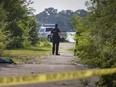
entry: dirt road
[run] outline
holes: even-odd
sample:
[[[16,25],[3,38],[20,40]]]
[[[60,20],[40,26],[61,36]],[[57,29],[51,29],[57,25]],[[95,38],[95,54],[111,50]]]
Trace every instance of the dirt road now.
[[[1,64],[0,67],[0,77],[5,76],[23,75],[34,74],[46,73],[57,72],[72,71],[79,70],[83,70],[88,69],[87,67],[80,64],[76,64],[75,61],[75,60],[79,60],[78,59],[77,57],[73,55],[74,53],[70,51],[68,51],[68,49],[73,48],[74,48],[74,44],[72,43],[61,43],[60,46],[60,56],[52,55],[45,56],[40,64],[18,64],[14,65],[6,64]],[[63,81],[47,83],[35,84],[24,85],[12,86],[8,86],[11,87],[95,87],[94,82],[97,81],[97,77],[90,77],[92,78],[77,80],[73,80]]]

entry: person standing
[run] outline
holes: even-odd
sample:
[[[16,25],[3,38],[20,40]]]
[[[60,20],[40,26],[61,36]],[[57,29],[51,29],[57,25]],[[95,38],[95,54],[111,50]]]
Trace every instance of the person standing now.
[[[53,44],[52,48],[52,52],[53,56],[55,52],[56,55],[61,55],[57,52],[59,51],[59,47],[60,37],[60,31],[58,27],[58,24],[55,24],[55,28],[51,31],[52,45]]]

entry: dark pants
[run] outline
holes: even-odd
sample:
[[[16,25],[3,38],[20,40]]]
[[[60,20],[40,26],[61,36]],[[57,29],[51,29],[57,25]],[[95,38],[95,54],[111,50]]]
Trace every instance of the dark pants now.
[[[56,49],[56,54],[58,54],[59,48],[59,41],[53,41],[52,43],[53,45],[52,49],[52,53],[53,55]]]

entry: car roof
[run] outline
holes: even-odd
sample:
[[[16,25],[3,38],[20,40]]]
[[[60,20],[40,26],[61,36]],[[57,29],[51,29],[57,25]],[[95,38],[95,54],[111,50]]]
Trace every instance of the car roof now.
[[[42,27],[49,28],[54,28],[55,26],[55,24],[43,24]]]

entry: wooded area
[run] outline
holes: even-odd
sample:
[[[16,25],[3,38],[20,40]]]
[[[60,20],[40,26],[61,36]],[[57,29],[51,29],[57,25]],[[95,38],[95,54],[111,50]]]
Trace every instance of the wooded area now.
[[[30,45],[35,45],[37,42],[37,36],[36,23],[35,18],[31,10],[27,7],[31,2],[32,1],[28,2],[25,0],[0,0],[0,49],[2,50],[8,48],[6,49],[22,48],[23,48]],[[0,54],[2,54],[1,52]]]

